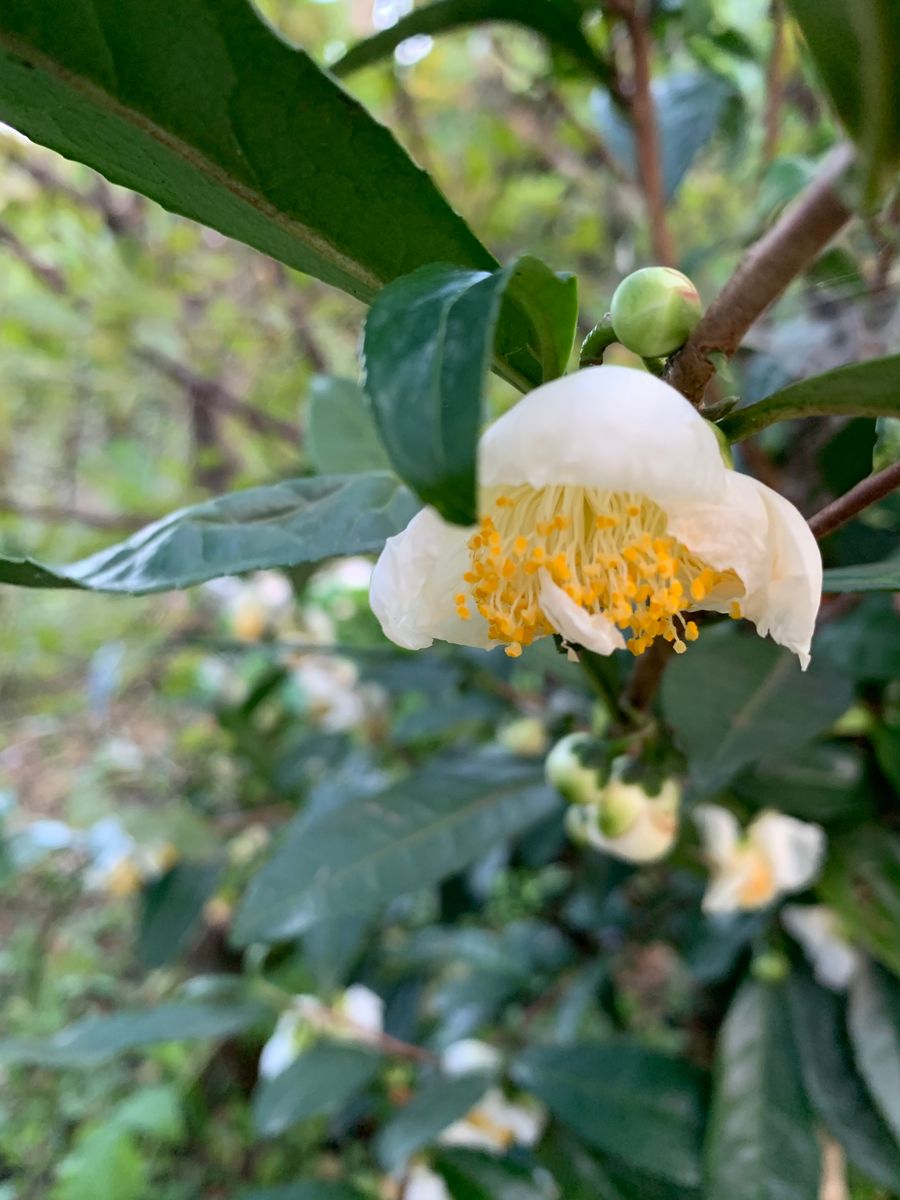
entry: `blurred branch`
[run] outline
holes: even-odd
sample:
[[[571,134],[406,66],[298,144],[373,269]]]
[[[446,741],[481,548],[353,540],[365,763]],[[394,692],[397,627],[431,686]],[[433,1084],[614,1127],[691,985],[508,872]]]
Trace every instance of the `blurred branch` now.
[[[671,361],[664,377],[694,404],[700,404],[707,384],[715,373],[715,367],[708,357],[712,352],[721,352],[729,356],[735,352],[744,336],[760,315],[819,254],[852,217],[852,212],[839,193],[839,183],[853,160],[850,147],[838,147],[829,158],[820,174],[773,226],[748,252],[725,287],[712,303],[683,349]]]
[[[779,136],[781,111],[784,99],[786,46],[785,41],[785,16],[783,0],[772,0],[770,14],[773,27],[773,37],[766,77],[766,103],[764,119],[764,139],[762,151],[763,164],[768,165],[773,161],[776,155]]]
[[[119,203],[120,193],[115,192],[102,177],[97,175],[89,192],[84,192],[59,177],[49,166],[35,159],[32,152],[11,151],[8,155],[9,163],[28,176],[46,190],[60,194],[80,205],[90,207],[97,211],[110,231],[117,236],[136,234],[142,224],[144,199],[136,193],[125,193]]]
[[[651,705],[673,652],[673,645],[658,637],[647,650],[638,659],[624,694],[622,707],[640,713],[646,712]]]
[[[26,519],[51,522],[70,522],[104,530],[131,532],[158,519],[156,515],[128,514],[103,514],[64,506],[23,504],[6,497],[0,497],[0,511]]]
[[[640,0],[621,1],[613,8],[621,17],[627,30],[632,54],[632,78],[622,97],[629,111],[633,128],[638,174],[646,205],[653,256],[661,265],[674,265],[676,256],[674,246],[668,225],[657,119],[651,88],[651,39],[648,16]]]
[[[56,268],[40,261],[6,224],[0,223],[0,245],[6,246],[10,253],[32,273],[41,283],[55,294],[68,296],[69,292],[68,286],[61,272]]]
[[[866,508],[878,502],[900,487],[900,461],[864,479],[849,491],[813,515],[809,520],[809,526],[817,539],[822,539],[853,519]]]

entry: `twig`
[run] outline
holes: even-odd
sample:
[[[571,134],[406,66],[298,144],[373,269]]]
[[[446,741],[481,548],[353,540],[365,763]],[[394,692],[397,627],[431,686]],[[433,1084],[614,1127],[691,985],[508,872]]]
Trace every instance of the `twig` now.
[[[58,269],[39,260],[6,224],[0,224],[0,244],[5,245],[16,259],[22,263],[41,283],[56,295],[68,295],[68,287],[62,274]]]
[[[700,404],[707,384],[716,371],[708,356],[715,351],[733,355],[748,330],[769,305],[778,298],[793,279],[816,258],[853,215],[837,190],[839,182],[852,161],[852,151],[847,147],[839,147],[833,153],[818,177],[776,223],[749,251],[725,287],[713,302],[684,347],[671,361],[666,373],[666,380],[695,404]]]
[[[900,487],[900,461],[863,480],[845,494],[823,508],[809,519],[809,526],[817,539],[822,539],[849,522],[866,508],[876,503]]]
[[[646,204],[653,255],[657,262],[663,265],[675,265],[674,245],[668,225],[656,113],[651,88],[651,41],[647,17],[640,5],[640,0],[634,1],[621,12],[628,33],[633,57],[631,89],[625,94],[633,126],[638,173]]]
[[[637,662],[623,697],[622,707],[641,713],[649,709],[661,681],[664,672],[673,652],[673,645],[658,637]]]
[[[762,151],[763,164],[769,165],[775,158],[780,130],[780,118],[784,95],[785,73],[785,18],[783,0],[772,0],[770,12],[773,26],[773,37],[766,77],[766,101],[764,121],[764,139]]]

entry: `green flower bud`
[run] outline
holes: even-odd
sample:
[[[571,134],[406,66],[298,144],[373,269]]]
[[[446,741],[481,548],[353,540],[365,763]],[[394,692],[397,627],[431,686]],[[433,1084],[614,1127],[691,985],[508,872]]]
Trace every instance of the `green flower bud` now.
[[[699,321],[701,314],[701,300],[694,285],[685,275],[673,269],[664,267],[650,267],[633,272],[619,284],[612,298],[610,314],[614,331],[619,341],[630,350],[644,358],[662,357],[671,354],[683,345]]]
[[[602,761],[596,761],[597,740],[587,733],[574,733],[563,738],[554,747],[545,762],[545,772],[548,782],[560,792],[569,803],[584,805],[598,803],[602,797],[609,770]],[[597,764],[592,766],[592,758]]]
[[[775,951],[767,951],[754,956],[751,965],[751,972],[754,978],[760,982],[770,984],[777,984],[783,982],[790,973],[790,963],[783,953]]]
[[[598,826],[602,834],[609,838],[617,838],[633,827],[647,805],[647,794],[639,785],[627,783],[617,779],[612,779],[603,791],[598,814]]]
[[[513,753],[525,757],[539,757],[545,752],[547,745],[547,735],[543,722],[536,718],[524,717],[509,723],[498,731],[497,739],[501,746]]]

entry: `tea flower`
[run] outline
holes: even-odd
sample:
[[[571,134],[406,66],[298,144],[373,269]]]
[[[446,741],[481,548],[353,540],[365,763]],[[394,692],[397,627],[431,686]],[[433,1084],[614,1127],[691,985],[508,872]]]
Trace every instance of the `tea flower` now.
[[[403,647],[421,650],[437,639],[486,649],[501,644],[513,658],[536,639],[556,633],[569,643],[604,655],[626,647],[637,656],[661,636],[682,653],[699,629],[685,614],[701,608],[749,618],[761,633],[796,652],[805,667],[821,592],[822,560],[806,521],[788,501],[758,481],[725,467],[715,432],[679,393],[650,374],[624,367],[600,366],[568,375],[532,391],[487,430],[479,443],[480,521],[475,530],[449,525],[430,507],[417,514],[403,532],[388,540],[373,573],[369,599],[387,637]]]
[[[708,912],[726,912],[764,908],[782,894],[803,891],[816,877],[823,862],[826,840],[822,827],[772,811],[762,812],[749,826],[743,836],[736,818],[727,809],[713,805],[698,806],[694,813],[712,873],[712,879],[703,901],[703,909]]]
[[[87,833],[85,840],[91,861],[84,878],[85,887],[91,891],[101,892],[115,898],[125,898],[134,894],[146,883],[153,881],[168,872],[179,859],[178,851],[172,843],[162,840],[144,846],[128,833],[116,818],[112,817],[96,822]]]
[[[325,732],[346,732],[363,724],[367,715],[366,698],[358,683],[358,672],[354,663],[349,660],[327,655],[307,655],[300,660],[294,672],[294,677],[303,698],[307,715],[315,726]]]
[[[835,991],[842,991],[848,988],[861,963],[861,955],[844,935],[839,918],[834,911],[824,905],[785,905],[781,913],[783,923],[791,935],[800,945],[812,965],[816,979],[824,986]]]
[[[438,1140],[443,1144],[482,1150],[492,1153],[505,1153],[512,1145],[532,1146],[538,1141],[546,1123],[546,1115],[543,1109],[533,1102],[516,1102],[508,1100],[498,1086],[490,1086],[476,1105],[463,1117],[444,1129]],[[502,1064],[500,1053],[489,1044],[473,1039],[465,1039],[446,1047],[441,1059],[443,1070],[452,1077],[479,1072],[489,1076],[498,1072]]]
[[[383,1030],[383,1002],[377,994],[364,986],[356,984],[348,988],[332,1007],[313,995],[303,994],[295,995],[286,1009],[280,1014],[273,1033],[263,1047],[259,1061],[260,1078],[271,1078],[282,1073],[311,1043],[317,1033],[325,1033],[336,1038],[364,1043],[378,1040]]]
[[[680,788],[674,780],[666,780],[656,795],[648,793],[641,785],[612,779],[603,790],[599,804],[571,806],[566,817],[566,828],[573,840],[631,863],[649,863],[663,858],[671,849],[677,837]]]

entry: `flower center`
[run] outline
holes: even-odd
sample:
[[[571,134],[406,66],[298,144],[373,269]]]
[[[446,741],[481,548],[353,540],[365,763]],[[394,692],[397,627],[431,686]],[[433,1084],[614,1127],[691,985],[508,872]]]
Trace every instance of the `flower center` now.
[[[523,484],[502,494],[492,488],[478,531],[469,539],[470,569],[463,577],[465,589],[454,596],[459,617],[471,619],[470,602],[488,623],[490,639],[506,645],[506,654],[516,658],[524,646],[555,631],[539,603],[544,573],[588,614],[602,614],[622,631],[629,630],[626,646],[635,656],[644,652],[658,636],[672,643],[679,654],[699,635],[696,623],[683,617],[683,610],[715,594],[716,602],[731,600],[730,616],[742,616],[736,597],[743,595],[744,587],[734,570],[716,571],[667,532],[668,517],[662,508],[644,495],[565,485],[553,485],[538,489]]]

